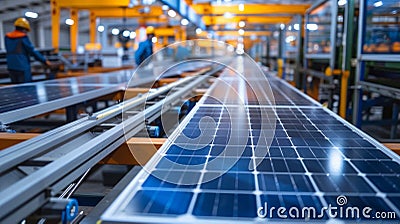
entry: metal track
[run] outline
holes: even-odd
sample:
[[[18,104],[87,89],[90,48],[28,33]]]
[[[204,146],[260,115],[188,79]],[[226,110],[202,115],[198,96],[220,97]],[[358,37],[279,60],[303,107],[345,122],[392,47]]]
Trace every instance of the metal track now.
[[[59,128],[0,152],[0,173],[8,172],[11,169],[18,166],[23,162],[42,154],[56,149],[67,143],[81,134],[102,123],[122,113],[122,110],[128,110],[142,104],[147,100],[158,96],[169,91],[175,87],[180,87],[179,89],[170,94],[165,98],[105,132],[80,145],[67,153],[13,184],[9,186],[0,192],[0,223],[13,223],[24,218],[45,204],[49,198],[55,195],[80,176],[89,168],[93,166],[125,142],[125,138],[129,138],[133,136],[145,127],[144,120],[157,117],[189,94],[193,88],[206,81],[210,76],[223,68],[219,66],[201,76],[185,78],[175,83],[160,88],[154,92],[148,94],[147,97],[137,97],[125,102],[122,106],[118,105],[95,114],[88,118],[84,118]]]

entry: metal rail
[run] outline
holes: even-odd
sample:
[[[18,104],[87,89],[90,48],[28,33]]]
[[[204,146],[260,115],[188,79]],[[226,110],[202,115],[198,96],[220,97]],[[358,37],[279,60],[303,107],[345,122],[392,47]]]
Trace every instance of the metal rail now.
[[[134,98],[126,104],[124,110],[134,107],[150,97],[155,97],[177,86],[183,86],[162,100],[131,117],[105,132],[95,137],[59,158],[58,158],[36,171],[4,189],[0,194],[0,223],[7,223],[13,222],[24,218],[45,204],[49,199],[55,195],[97,163],[125,142],[125,138],[130,138],[145,127],[144,120],[159,115],[189,94],[190,90],[207,80],[210,76],[223,68],[219,66],[201,76],[186,78],[165,88],[163,87],[145,97]],[[99,113],[89,118],[82,119],[59,129],[50,132],[56,135],[45,134],[6,150],[0,154],[1,173],[5,171],[20,164],[20,163],[54,148],[60,147],[60,144],[67,142],[66,133],[76,136],[122,112],[122,108],[117,107],[106,111],[107,116],[103,116]]]

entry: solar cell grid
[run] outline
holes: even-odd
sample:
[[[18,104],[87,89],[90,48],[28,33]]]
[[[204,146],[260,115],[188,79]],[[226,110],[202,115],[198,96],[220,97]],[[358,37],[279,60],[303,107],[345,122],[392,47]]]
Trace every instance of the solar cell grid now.
[[[25,85],[21,86],[15,86],[11,88],[0,88],[0,113],[9,111],[51,101],[84,93],[103,88],[99,86],[79,86],[78,88],[74,88],[70,86],[59,86],[37,85]]]
[[[274,80],[271,85],[277,93],[279,105],[275,107],[264,102],[261,106],[249,101],[245,105],[246,113],[239,113],[238,102],[229,91],[225,92],[216,87],[212,90],[223,95],[221,102],[210,96],[203,99],[195,108],[187,123],[183,125],[183,131],[170,140],[172,144],[164,146],[165,155],[155,165],[154,169],[150,169],[151,175],[144,174],[136,178],[117,202],[118,207],[109,210],[106,219],[126,221],[131,219],[148,222],[166,222],[165,217],[174,216],[170,221],[177,222],[188,220],[203,222],[212,220],[229,221],[233,220],[252,221],[262,221],[257,215],[257,210],[267,202],[269,207],[312,207],[317,211],[330,204],[336,207],[338,195],[346,195],[350,206],[370,206],[376,211],[393,211],[400,215],[398,199],[400,195],[400,169],[399,160],[349,125],[286,85]],[[211,116],[216,123],[216,128],[202,129],[212,133],[212,140],[207,146],[192,151],[196,144],[189,146],[183,135],[194,138],[200,135],[199,123],[204,116]],[[192,169],[188,166],[183,171],[181,166],[165,165],[165,159],[186,165],[194,164],[203,166]],[[185,208],[176,212],[171,210],[177,197],[182,198]],[[165,182],[156,172],[164,172],[177,180],[174,184]],[[163,208],[143,210],[142,208],[152,208],[152,200],[157,201]],[[264,218],[281,221],[276,212]],[[171,194],[170,198],[159,199],[153,194]],[[330,219],[325,211],[322,216],[313,218],[325,220]],[[264,130],[274,130],[272,137],[267,134]],[[222,174],[209,181],[203,182],[216,174]],[[233,138],[232,145],[227,146],[228,138]],[[144,191],[153,193],[144,199]],[[262,125],[266,121],[276,121],[272,124]],[[244,131],[238,136],[235,128]],[[237,81],[227,80],[237,87]],[[153,219],[142,219],[148,215]],[[179,214],[185,215],[176,220]],[[352,218],[360,221],[364,218]],[[219,158],[218,163],[211,163]],[[193,184],[184,185],[188,181]],[[131,212],[123,212],[126,208]],[[252,95],[248,90],[246,95]],[[265,156],[259,152],[266,152]],[[240,142],[245,144],[234,144]],[[294,219],[305,219],[300,217]]]

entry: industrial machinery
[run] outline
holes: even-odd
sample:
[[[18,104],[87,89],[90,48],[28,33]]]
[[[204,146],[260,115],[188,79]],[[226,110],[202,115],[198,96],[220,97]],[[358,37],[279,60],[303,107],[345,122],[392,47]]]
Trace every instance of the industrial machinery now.
[[[301,16],[295,16],[287,25],[286,23],[283,30],[282,49],[283,71],[282,78],[288,81],[293,83],[297,88],[301,88],[301,81],[300,73],[302,57],[301,51],[302,41],[303,24]]]
[[[360,128],[362,124],[390,126],[390,138],[396,138],[398,122],[400,93],[399,88],[400,75],[399,71],[400,65],[400,50],[399,7],[397,2],[384,1],[361,1],[358,40],[356,84],[357,90],[355,92],[353,116],[353,122]],[[374,108],[381,108],[381,114],[380,118],[370,118]]]
[[[267,43],[267,55],[266,60],[267,60],[266,64],[272,71],[276,71],[281,68],[279,68],[278,63],[282,63],[283,62],[278,62],[279,57],[280,59],[281,51],[281,37],[282,33],[281,29],[277,29],[272,32],[270,36],[268,36]],[[283,73],[283,71],[281,72],[277,72],[279,73]]]
[[[342,40],[344,28],[344,20],[343,7],[339,7],[337,1],[328,0],[316,3],[307,11],[305,21],[304,59],[303,64],[303,89],[322,103],[327,103],[334,111],[338,112],[338,103],[339,93],[335,91],[335,87],[339,86],[337,79],[334,75],[335,71],[339,70],[338,76],[341,74],[341,63],[340,59],[342,47]]]

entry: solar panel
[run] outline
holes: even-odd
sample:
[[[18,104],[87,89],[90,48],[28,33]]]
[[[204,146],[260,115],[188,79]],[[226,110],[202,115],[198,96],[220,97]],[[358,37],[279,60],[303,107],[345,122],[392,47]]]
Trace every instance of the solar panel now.
[[[254,97],[265,91],[263,83],[247,85],[238,79],[233,78],[228,73],[216,82],[210,90],[180,125],[182,129],[175,132],[145,167],[126,188],[102,217],[104,222],[195,223],[219,222],[224,223],[235,221],[261,222],[265,219],[275,221],[311,219],[325,221],[329,219],[358,220],[375,220],[367,216],[349,216],[354,206],[361,210],[369,206],[372,211],[369,215],[375,215],[379,212],[393,212],[398,215],[388,221],[398,221],[400,213],[400,170],[399,157],[369,137],[317,103],[283,82],[274,78],[269,78],[275,99]],[[337,207],[339,213],[333,216],[327,208]],[[263,126],[263,119],[274,121],[274,125]],[[241,93],[246,95],[245,99],[240,98]]]
[[[133,70],[124,70],[115,72],[54,80],[25,84],[0,88],[0,122],[4,124],[8,124],[61,108],[76,104],[84,101],[94,99],[124,89],[131,78],[133,86],[139,86],[148,83],[154,82],[158,77],[156,77],[158,67],[154,66],[146,70],[136,72],[133,77]],[[161,76],[166,77],[182,72],[194,70],[210,65],[210,62],[198,61],[193,61],[180,66],[171,68],[169,71]]]
[[[29,85],[15,86],[8,88],[0,88],[0,113],[18,109],[59,99],[69,97],[96,90],[104,88],[100,86],[61,86],[43,85],[37,84],[35,85]]]

